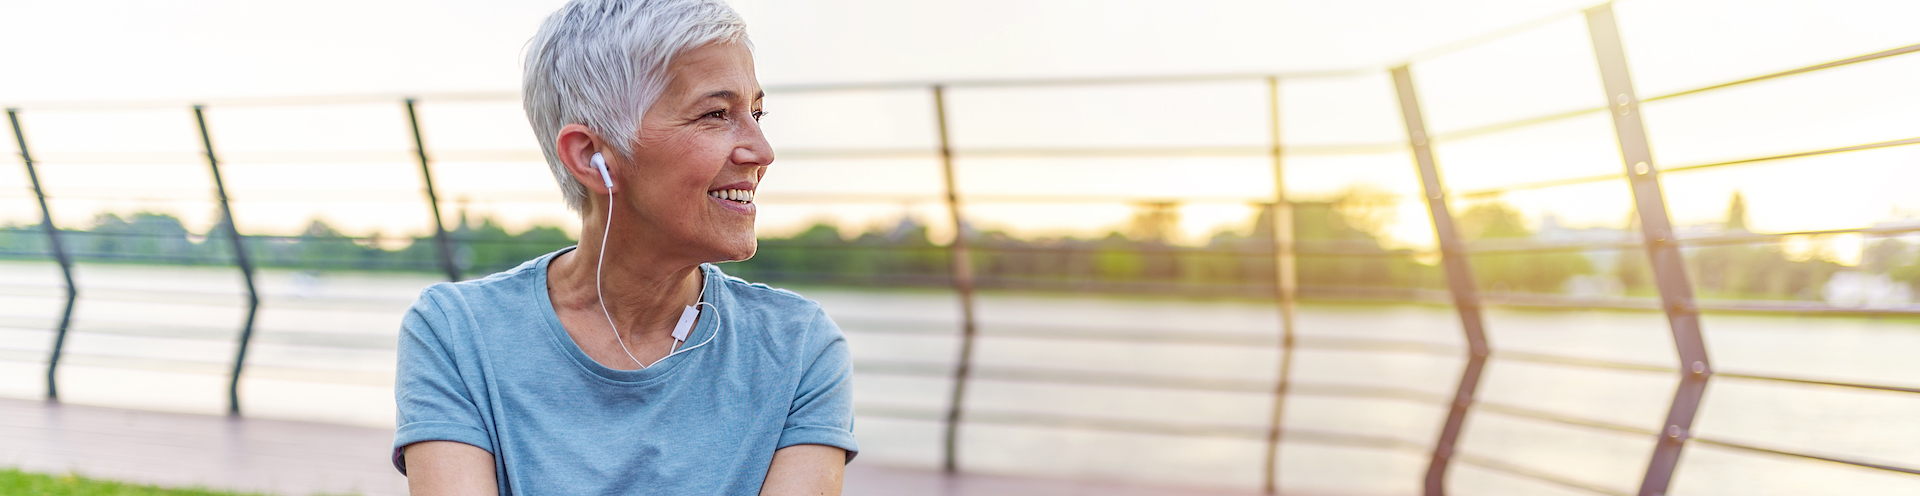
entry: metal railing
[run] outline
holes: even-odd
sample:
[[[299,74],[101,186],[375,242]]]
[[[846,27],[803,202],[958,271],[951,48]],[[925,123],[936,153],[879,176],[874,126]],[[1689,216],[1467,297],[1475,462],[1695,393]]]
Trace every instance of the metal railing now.
[[[1693,442],[1743,452],[1906,474],[1920,474],[1920,469],[1829,453],[1814,453],[1695,435],[1692,428],[1707,384],[1713,379],[1920,394],[1920,388],[1714,370],[1701,337],[1699,315],[1703,310],[1920,315],[1920,308],[1854,309],[1804,303],[1704,302],[1695,296],[1680,248],[1770,243],[1792,236],[1852,233],[1890,235],[1920,232],[1920,226],[1683,237],[1674,231],[1660,185],[1662,174],[1919,144],[1920,137],[1661,168],[1654,160],[1638,110],[1641,104],[1920,52],[1915,45],[1645,98],[1636,97],[1610,3],[1583,10],[1609,104],[1430,135],[1408,63],[1389,68],[1407,138],[1407,143],[1285,146],[1281,138],[1281,81],[1380,74],[1374,69],[1320,73],[881,83],[772,87],[774,94],[887,90],[927,91],[934,105],[935,149],[813,149],[782,152],[785,156],[815,158],[934,157],[944,174],[940,201],[957,233],[944,250],[950,271],[945,280],[925,281],[950,285],[959,300],[959,347],[954,366],[900,361],[861,361],[861,373],[950,379],[952,386],[946,408],[863,407],[861,415],[933,421],[943,424],[941,465],[948,471],[959,470],[960,430],[971,423],[1236,439],[1265,443],[1262,486],[1269,493],[1278,490],[1280,447],[1288,442],[1407,452],[1427,457],[1424,494],[1446,494],[1448,470],[1458,462],[1583,492],[1651,496],[1667,494],[1683,449]],[[1203,330],[1176,334],[1039,326],[978,326],[975,314],[977,281],[972,266],[978,252],[1019,249],[972,246],[963,231],[967,201],[1085,201],[1089,198],[1039,198],[1004,195],[969,196],[955,185],[955,158],[1102,157],[1267,157],[1276,180],[1274,197],[1199,200],[1264,203],[1270,210],[1272,250],[1219,252],[1219,256],[1273,259],[1271,293],[1281,325],[1269,336]],[[1349,290],[1300,285],[1298,257],[1381,256],[1346,252],[1337,244],[1296,239],[1284,171],[1286,157],[1391,152],[1410,150],[1436,237],[1446,293],[1418,288],[1385,291],[1388,298],[1448,304],[1458,312],[1465,347],[1409,340],[1299,336],[1296,310],[1303,291],[1365,295],[1380,288]],[[951,142],[948,90],[965,87],[1025,87],[1218,82],[1263,82],[1268,90],[1268,146],[1020,148],[966,148]],[[1434,144],[1508,131],[1603,112],[1610,114],[1623,159],[1622,173],[1530,182],[1466,191],[1446,189]],[[1630,184],[1642,239],[1599,243],[1544,243],[1527,240],[1464,241],[1457,232],[1451,199],[1488,198],[1516,191],[1617,180]],[[1134,420],[977,409],[966,406],[968,383],[978,380],[1271,395],[1272,405],[1266,426]],[[979,366],[974,363],[974,343],[983,336],[1072,341],[1197,344],[1274,350],[1280,356],[1273,380],[1211,379],[1143,373],[1086,372],[1034,367]],[[1668,317],[1679,367],[1500,349],[1487,339],[1482,309],[1490,305],[1656,309]],[[1675,376],[1679,384],[1660,429],[1650,429],[1478,399],[1483,371],[1492,360],[1568,368]],[[228,411],[240,414],[239,386],[260,301],[247,241],[289,237],[243,234],[236,225],[203,108],[263,105],[323,105],[378,102],[403,105],[433,224],[433,266],[452,281],[464,278],[453,247],[461,241],[448,232],[416,108],[417,102],[513,101],[514,93],[472,93],[404,97],[370,96],[212,101],[191,107],[222,216],[217,226],[231,242],[229,255],[244,275],[247,315],[238,335],[228,383]],[[1457,449],[1468,418],[1478,413],[1655,439],[1644,477],[1632,492]],[[1594,298],[1481,291],[1472,271],[1475,257],[1506,254],[1645,249],[1658,290],[1657,298]],[[1295,353],[1303,349],[1459,358],[1465,363],[1451,395],[1380,385],[1299,381],[1293,375]],[[1429,442],[1369,434],[1286,428],[1287,399],[1294,397],[1363,398],[1434,406],[1447,410],[1437,438]],[[45,108],[163,108],[161,104],[87,105],[8,108],[9,122],[40,211],[49,249],[64,277],[64,303],[47,363],[46,397],[60,397],[55,378],[81,289],[73,277],[74,259],[62,236],[109,234],[62,231],[55,224],[19,114]],[[954,329],[917,322],[841,320],[870,334],[949,335]],[[278,333],[270,338],[285,344],[383,349],[392,344],[316,334]],[[469,159],[538,160],[537,156],[491,152],[446,152]],[[866,202],[926,201],[926,197],[881,195]],[[796,201],[840,202],[846,197],[793,197]],[[146,262],[206,262],[144,256]],[[334,240],[369,241],[365,237],[338,236]],[[140,329],[102,330],[140,335]]]

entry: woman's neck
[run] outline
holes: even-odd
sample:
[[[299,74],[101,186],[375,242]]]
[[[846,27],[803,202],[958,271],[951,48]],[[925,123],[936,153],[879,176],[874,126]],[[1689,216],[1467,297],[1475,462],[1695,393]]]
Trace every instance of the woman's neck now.
[[[550,296],[557,311],[584,310],[599,314],[602,304],[629,346],[669,339],[684,307],[698,303],[704,280],[699,264],[672,260],[643,241],[646,237],[622,236],[617,232],[612,234],[613,244],[607,247],[602,264],[600,231],[597,219],[589,219],[578,248],[558,256],[549,263],[548,276]],[[599,287],[596,292],[596,268]]]

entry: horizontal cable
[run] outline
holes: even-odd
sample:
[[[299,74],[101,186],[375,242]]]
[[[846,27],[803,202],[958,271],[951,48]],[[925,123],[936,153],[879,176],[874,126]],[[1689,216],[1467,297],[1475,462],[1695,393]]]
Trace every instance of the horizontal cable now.
[[[1860,315],[1920,315],[1920,306],[1885,308],[1857,307],[1839,307],[1823,303],[1763,300],[1699,300],[1684,310],[1715,312]],[[1648,297],[1591,297],[1554,294],[1486,291],[1482,293],[1484,304],[1490,306],[1579,309],[1662,310],[1659,299]]]
[[[1677,242],[1683,246],[1709,246],[1755,244],[1778,242],[1783,238],[1799,236],[1817,236],[1843,234],[1879,235],[1886,236],[1920,233],[1920,222],[1869,227],[1769,233],[1757,233],[1747,232],[1685,237],[1678,238]],[[1467,250],[1470,254],[1504,254],[1636,249],[1645,247],[1638,239],[1607,242],[1540,242],[1525,238],[1504,238],[1499,239],[1474,241],[1468,245]],[[1630,231],[1621,231],[1630,235]]]
[[[1544,471],[1485,457],[1456,452],[1453,459],[1467,464],[1511,475],[1572,489],[1611,496],[1632,496],[1633,493],[1561,476]]]
[[[1641,102],[1656,101],[1772,79],[1805,73],[1916,52],[1920,52],[1920,44],[1915,44],[1830,62],[1777,72],[1749,78],[1671,93],[1644,99]]]
[[[1466,250],[1469,255],[1517,254],[1534,253],[1573,252],[1604,250],[1625,250],[1645,247],[1636,240],[1609,242],[1542,242],[1527,238],[1499,238],[1501,239],[1479,240],[1467,244]],[[1624,230],[1622,234],[1632,234]]]
[[[1809,151],[1689,165],[1658,169],[1662,173],[1683,172],[1726,166],[1866,150],[1920,144],[1920,137],[1916,137]],[[1628,176],[1624,173],[1618,174],[1597,175],[1517,184],[1462,192],[1454,195],[1465,198],[1489,197],[1515,191],[1581,184],[1624,179]]]
[[[764,90],[770,93],[794,93],[893,90],[925,90],[937,85],[952,87],[1017,87],[1197,83],[1232,81],[1261,81],[1270,77],[1290,79],[1342,78],[1375,74],[1377,69],[1363,69],[1266,73],[1234,73],[1145,76],[1108,76],[1104,77],[972,79],[941,81],[891,81],[769,85]],[[521,101],[519,92],[500,91],[486,92],[397,93],[206,99],[197,102],[214,110],[232,107],[293,106],[367,104],[398,104],[410,98],[425,104],[482,102],[503,103]],[[11,108],[39,111],[52,110],[84,111],[105,110],[140,110],[189,109],[197,103],[175,100],[148,100],[109,102],[46,102],[11,105]]]
[[[1150,255],[1228,257],[1269,259],[1274,256],[1271,249],[1256,249],[1193,247],[1171,245],[1121,248],[995,245],[985,241],[974,241],[968,248],[977,252],[1006,253],[1020,253],[1040,255],[1093,255],[1119,253],[1130,253]],[[761,239],[760,249],[831,250],[849,250],[858,251],[889,250],[907,251],[948,250],[948,245],[883,245],[808,243],[791,243],[778,239]],[[1411,250],[1398,250],[1355,253],[1331,250],[1303,249],[1295,252],[1296,256],[1309,257],[1396,257],[1415,258],[1425,253]],[[1099,239],[1075,240],[1079,243],[1098,244]],[[1364,245],[1379,251],[1378,245]],[[499,242],[519,242],[519,240],[502,240]]]
[[[414,235],[369,236],[325,235],[321,236],[307,235],[246,234],[242,233],[241,238],[252,239],[308,242],[350,241],[355,242],[374,242],[394,240],[406,240],[411,242],[430,241],[434,236],[430,234]],[[194,234],[139,232],[110,232],[67,230],[60,230],[61,236],[78,236],[183,240],[193,242],[203,242],[208,239],[224,239],[228,236],[223,230],[217,230],[208,234]],[[459,237],[456,232],[449,232],[450,240],[458,243],[495,245],[508,244],[553,244],[553,241],[534,239],[479,239]],[[818,245],[817,247],[856,248],[884,248],[919,249],[923,247],[866,247],[854,245]],[[945,249],[941,245],[932,248]],[[575,243],[572,239],[566,243]]]
[[[439,266],[431,262],[398,260],[319,258],[300,258],[284,259],[265,253],[254,253],[261,268],[304,268],[319,265],[332,269],[355,270],[433,270]],[[95,261],[138,262],[172,262],[172,265],[229,266],[235,264],[230,257],[211,257],[132,254],[108,252],[67,252],[72,259],[79,262]],[[0,257],[31,256],[31,253],[7,251],[0,251]],[[50,257],[50,254],[40,253],[39,257]]]
[[[197,291],[177,289],[83,286],[80,297],[84,300],[110,301],[144,303],[173,303],[218,306],[238,305],[246,296],[245,291],[237,289],[232,292]],[[413,297],[397,298],[330,296],[322,297],[305,297],[274,293],[261,293],[262,305],[269,308],[294,308],[339,311],[367,311],[389,313],[404,309],[414,301]],[[0,294],[18,294],[18,288],[44,289],[50,291],[59,291],[62,286],[54,285],[45,286],[10,284],[0,284]]]
[[[1591,428],[1625,434],[1651,436],[1658,436],[1656,431],[1608,422],[1520,407],[1479,400],[1473,406],[1477,410],[1520,418],[1550,422],[1558,424]]]
[[[1771,233],[1737,233],[1692,237],[1682,237],[1677,240],[1683,246],[1696,245],[1703,246],[1743,244],[1758,242],[1775,241],[1781,238],[1796,236],[1817,236],[1843,234],[1882,235],[1894,235],[1920,233],[1920,223],[1911,223],[1907,224],[1889,225],[1872,227]]]
[[[1920,388],[1845,382],[1773,376],[1732,372],[1713,372],[1714,377],[1771,382],[1826,386],[1908,393],[1920,393]]]
[[[1130,433],[1249,439],[1264,439],[1266,428],[1246,425],[1199,424],[1126,419],[1100,418],[1061,414],[1030,412],[1019,412],[970,409],[962,414],[964,422],[1035,427],[1046,427]],[[860,404],[855,406],[856,415],[863,417],[874,417],[910,420],[941,421],[945,419],[946,411],[929,408],[897,405]]]
[[[1000,87],[1145,84],[1235,81],[1256,81],[1268,78],[1298,79],[1354,77],[1378,74],[1376,68],[1285,73],[1200,74],[1186,75],[1061,78],[998,79],[771,85],[766,88],[770,92],[831,92],[873,90],[918,90],[940,85],[951,87]],[[209,107],[295,106],[398,103],[411,98],[427,103],[442,102],[514,102],[520,99],[519,92],[447,92],[443,93],[333,95],[216,99],[199,101]],[[1703,92],[1722,88],[1920,51],[1920,44],[1850,58],[1647,98],[1642,101],[1653,101]],[[124,101],[120,102],[49,102],[11,106],[28,110],[109,110],[190,109],[195,103],[180,101]],[[1554,15],[1419,54],[1409,60],[1423,58],[1470,46],[1520,30],[1529,29],[1547,20],[1557,19],[1560,15]],[[1486,133],[1480,129],[1519,127],[1518,123],[1533,124],[1606,109],[1598,108],[1571,113],[1531,118],[1464,131],[1437,135],[1441,139],[1458,138],[1466,135]]]
[[[981,325],[976,331],[979,335],[1028,339],[1049,339],[1141,343],[1160,343],[1240,346],[1269,348],[1279,344],[1276,335],[1211,331],[1179,331],[1175,332],[1148,330],[1034,325],[990,325]],[[837,323],[850,332],[865,333],[955,336],[958,331],[954,322],[946,321],[937,322],[888,319],[836,318]]]
[[[975,159],[1045,158],[1088,158],[1269,157],[1272,150],[1269,145],[1032,147],[958,147],[950,151],[956,158]],[[245,167],[249,165],[317,165],[347,163],[403,163],[411,166],[419,159],[414,150],[296,150],[223,152],[219,156],[224,167]],[[56,164],[204,165],[206,158],[201,152],[55,152],[36,154],[36,163]],[[939,150],[931,145],[924,147],[878,148],[800,148],[775,150],[780,158],[804,160],[842,159],[847,160],[906,159],[937,160],[940,156]],[[465,163],[546,163],[546,157],[536,149],[455,149],[429,151],[429,158],[438,165],[458,166]],[[1383,154],[1401,152],[1409,148],[1405,143],[1334,143],[1285,145],[1281,152],[1288,156],[1329,156]]]
[[[1725,166],[1805,157],[1866,150],[1920,144],[1920,137],[1916,137],[1856,145],[1810,151],[1726,161],[1665,168],[1659,170],[1663,172],[1680,172]]]
[[[1506,193],[1516,191],[1574,185],[1624,179],[1626,175],[1622,174],[1605,174],[1522,183],[1455,193],[1451,195],[1460,198],[1479,198],[1496,197]]]
[[[1268,145],[1244,145],[1240,146],[1058,147],[1021,147],[1005,148],[983,147],[956,147],[950,151],[955,158],[970,159],[1049,158],[1124,158],[1133,157],[1156,158],[1199,157],[1271,157],[1272,148]],[[777,151],[778,155],[788,158],[813,159],[835,158],[858,159],[903,158],[936,159],[940,157],[938,149],[930,148],[871,149],[805,149]],[[1282,146],[1282,154],[1290,156],[1320,156],[1382,154],[1405,151],[1408,147],[1402,143],[1350,143],[1346,144],[1303,144]]]
[[[1568,425],[1592,428],[1626,434],[1648,436],[1659,436],[1657,431],[1568,415],[1559,414],[1512,406],[1480,401],[1475,406],[1478,410],[1512,416]],[[1920,469],[1910,468],[1822,455],[1807,454],[1760,447],[1741,443],[1698,437],[1693,437],[1689,440],[1723,447],[1804,459],[1817,460],[1902,473],[1920,475]]]
[[[183,256],[145,255],[135,255],[101,252],[71,252],[67,254],[77,260],[82,259],[107,260],[138,262],[168,262],[181,265],[231,265],[235,262],[230,258],[207,258]],[[0,256],[26,255],[24,252],[0,251]]]
[[[1330,431],[1294,429],[1282,429],[1282,443],[1298,443],[1350,447],[1372,448],[1424,455],[1432,448],[1427,444],[1394,437]]]
[[[1569,366],[1600,369],[1666,373],[1675,373],[1678,369],[1664,366],[1641,364],[1539,353],[1496,349],[1489,355],[1494,359],[1498,360]]]
[[[939,81],[907,81],[856,83],[792,84],[767,86],[768,93],[789,92],[837,92],[848,91],[926,89],[935,86],[946,86],[950,88],[981,87],[1022,87],[1193,83],[1233,81],[1261,81],[1267,78],[1294,79],[1308,79],[1354,77],[1377,74],[1377,69],[1368,68],[1346,70],[1256,73],[1192,74],[1186,75],[1038,78],[974,79]]]
[[[113,110],[176,110],[186,111],[197,104],[213,108],[292,106],[346,105],[365,104],[400,104],[409,97],[424,101],[441,102],[519,102],[520,94],[515,92],[461,92],[401,94],[356,94],[204,99],[196,102],[173,100],[154,100],[105,102],[97,101],[33,103],[13,106],[13,108],[34,111],[90,111]]]
[[[952,150],[954,158],[1008,159],[1013,158],[1114,158],[1137,157],[1175,158],[1182,157],[1269,157],[1271,146],[1163,146],[1156,147],[1008,148],[979,148],[957,147]]]
[[[1749,78],[1706,86],[1641,99],[1642,103],[1667,99],[1760,81],[1793,75],[1920,51],[1920,44],[1902,47],[1831,62],[1782,71]],[[1607,111],[1611,107],[1593,107],[1570,111],[1526,118],[1457,131],[1435,134],[1434,140],[1457,140],[1594,113]]]
[[[1422,404],[1444,406],[1450,402],[1451,396],[1408,388],[1389,386],[1379,386],[1363,384],[1335,383],[1295,382],[1289,386],[1289,393],[1294,395],[1320,397],[1381,399],[1404,401]]]
[[[1492,124],[1456,131],[1441,133],[1433,135],[1434,141],[1456,141],[1544,123],[1566,119],[1588,114],[1607,111],[1608,107],[1591,107],[1557,113],[1532,117]]]
[[[201,152],[188,151],[168,152],[42,152],[34,153],[35,163],[53,165],[82,164],[92,165],[103,164],[174,165],[203,167],[206,163],[206,156]]]
[[[962,422],[1030,427],[1042,427],[1126,433],[1229,438],[1247,440],[1266,440],[1267,428],[1263,426],[1183,423],[1127,419],[1100,418],[1063,414],[969,409],[962,414]],[[1286,429],[1281,442],[1381,449],[1420,453],[1429,449],[1425,444],[1391,437],[1333,431]],[[932,408],[894,405],[859,404],[854,407],[858,416],[908,420],[939,421],[945,418],[946,411]]]
[[[1273,381],[1183,377],[1154,374],[1140,374],[1099,371],[1074,371],[1020,367],[975,367],[971,378],[979,380],[993,380],[1091,386],[1104,386],[1210,392],[1249,393],[1271,393]],[[1431,405],[1446,405],[1448,396],[1409,388],[1363,384],[1302,382],[1294,385],[1290,392],[1302,396],[1396,400]],[[869,374],[910,376],[951,379],[951,367],[944,364],[919,362],[856,361],[853,368],[859,373]]]
[[[1692,437],[1690,441],[1731,449],[1768,454],[1792,458],[1822,461],[1852,466],[1907,474],[1920,475],[1920,469],[1899,466],[1879,463],[1855,460],[1831,456],[1802,453],[1762,447],[1742,443],[1699,437]]]
[[[224,230],[218,229],[211,233],[202,235],[187,233],[188,234],[141,232],[110,232],[73,230],[61,229],[59,232],[62,237],[72,236],[120,238],[150,238],[184,240],[192,238],[213,239],[224,239],[228,236]],[[244,234],[241,237],[252,237]]]
[[[74,365],[133,370],[176,372],[210,375],[225,375],[230,372],[230,364],[161,358],[118,355],[99,355],[83,353],[65,352],[62,356],[62,365]],[[20,362],[25,361],[44,363],[46,357],[28,353],[10,352],[0,354],[0,360]]]
[[[164,196],[147,194],[139,195],[87,194],[61,194],[57,193],[43,196],[48,200],[57,203],[62,200],[102,200],[123,201],[191,203],[212,204],[218,201],[211,193],[201,194],[185,194],[173,196]],[[0,197],[35,198],[32,194],[23,194],[17,195],[0,193]],[[153,193],[150,189],[141,191],[147,193]]]
[[[1052,194],[963,194],[957,196],[963,208],[986,204],[1133,204],[1156,203],[1185,204],[1230,204],[1263,205],[1272,203],[1272,197],[1254,196],[1207,196],[1173,195],[1144,196]],[[945,202],[945,198],[940,196],[926,196],[927,200],[921,203]],[[776,194],[772,197],[776,203],[783,200],[789,195]],[[860,198],[868,195],[852,195],[842,198]],[[831,201],[824,201],[820,203],[836,203]],[[756,195],[755,202],[760,201]]]
[[[172,359],[113,355],[100,355],[68,352],[62,354],[62,365],[132,370],[184,373],[225,377],[231,373],[231,364]],[[319,383],[392,387],[395,375],[391,372],[277,366],[250,361],[243,375],[246,379],[269,379]],[[0,361],[45,363],[45,357],[32,354],[0,351]]]
[[[1044,368],[976,366],[972,370],[971,379],[996,380],[1096,386],[1115,386],[1178,390],[1244,393],[1271,393],[1272,381],[1177,376],[1099,371],[1080,371]],[[872,374],[938,377],[950,377],[952,371],[949,365],[924,362],[880,361],[856,361],[854,367],[855,371]]]
[[[1296,347],[1300,349],[1355,351],[1376,351],[1409,353],[1442,356],[1459,356],[1465,351],[1458,346],[1420,341],[1371,338],[1357,338],[1302,336],[1296,338]]]
[[[1694,304],[1694,310],[1703,311],[1754,313],[1828,314],[1843,315],[1880,316],[1903,316],[1920,315],[1920,306],[1913,306],[1889,308],[1859,307],[1839,307],[1823,303],[1757,300],[1746,301],[1718,300]]]
[[[1119,329],[1096,327],[1047,325],[1009,325],[989,324],[980,326],[975,332],[984,336],[1029,339],[1050,339],[1132,343],[1159,343],[1205,345],[1219,345],[1270,348],[1280,345],[1276,335],[1236,332],[1177,330]],[[1309,336],[1296,337],[1297,349],[1344,351],[1373,351],[1407,353],[1441,356],[1457,356],[1463,351],[1459,346],[1411,340]],[[850,332],[859,333],[922,335],[949,337],[957,335],[958,330],[952,322],[893,319],[836,318],[837,323]]]
[[[1180,204],[1236,204],[1262,207],[1273,202],[1270,196],[1161,195],[1041,194],[988,194],[960,194],[960,201],[967,206],[982,204],[1083,204],[1094,205],[1159,203]],[[356,191],[348,192],[305,190],[234,190],[229,193],[231,201],[238,204],[259,203],[425,203],[420,195],[410,191]],[[755,203],[786,204],[919,204],[944,203],[947,198],[937,193],[901,194],[851,192],[762,192],[756,194]],[[144,195],[90,194],[55,193],[45,196],[50,201],[77,199],[158,202],[195,202],[208,203],[217,201],[210,192],[163,196],[152,195],[149,188],[112,188],[141,191]],[[530,203],[559,204],[558,192],[488,192],[481,195],[463,195],[457,200],[442,200],[443,206],[467,203]],[[0,198],[36,198],[28,193],[0,192]]]
[[[251,342],[295,346],[365,350],[392,350],[397,348],[397,335],[391,332],[377,333],[290,331],[270,329],[258,329]],[[71,332],[86,334],[205,341],[232,342],[238,334],[237,329],[140,323],[96,322],[82,320],[71,326]],[[22,324],[43,324],[37,327],[51,327],[54,319],[31,319],[0,317],[0,326],[12,327]]]
[[[970,410],[962,413],[962,421],[972,423],[996,424],[1134,433],[1207,437],[1218,437],[1253,440],[1265,438],[1267,430],[1264,426],[1238,425],[1216,425],[1123,419],[1100,418],[1033,412],[989,411]]]

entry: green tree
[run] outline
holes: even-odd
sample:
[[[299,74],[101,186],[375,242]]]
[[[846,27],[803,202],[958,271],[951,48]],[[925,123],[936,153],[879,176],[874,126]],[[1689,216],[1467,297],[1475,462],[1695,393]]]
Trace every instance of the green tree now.
[[[1561,291],[1568,280],[1578,275],[1593,273],[1592,263],[1583,255],[1577,252],[1527,251],[1484,253],[1473,255],[1469,261],[1479,286],[1484,289],[1548,293]],[[1457,226],[1463,240],[1475,242],[1497,240],[1523,240],[1532,238],[1535,233],[1526,227],[1518,210],[1502,202],[1488,202],[1472,206],[1458,216]]]

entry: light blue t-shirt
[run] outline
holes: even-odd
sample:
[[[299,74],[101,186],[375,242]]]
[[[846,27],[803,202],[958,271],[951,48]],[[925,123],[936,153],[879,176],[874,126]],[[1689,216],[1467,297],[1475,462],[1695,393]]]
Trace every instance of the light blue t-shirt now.
[[[396,467],[405,472],[399,449],[411,443],[441,439],[469,444],[492,452],[501,495],[758,494],[775,450],[804,443],[845,448],[850,459],[858,449],[852,432],[851,369],[843,334],[816,303],[789,292],[727,276],[711,265],[701,265],[705,279],[700,316],[681,352],[639,371],[616,370],[596,363],[575,344],[559,321],[547,292],[547,263],[569,247],[483,279],[427,287],[404,318],[398,351]]]

